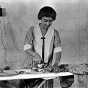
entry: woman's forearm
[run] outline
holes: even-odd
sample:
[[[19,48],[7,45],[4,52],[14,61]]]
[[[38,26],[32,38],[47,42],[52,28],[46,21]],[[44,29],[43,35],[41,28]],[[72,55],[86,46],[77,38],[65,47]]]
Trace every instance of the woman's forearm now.
[[[59,52],[54,54],[55,55],[55,59],[54,57],[55,61],[54,65],[58,65],[61,59],[62,52]]]
[[[32,56],[35,56],[36,54],[37,53],[32,50],[29,50],[29,49],[25,51],[26,53]]]

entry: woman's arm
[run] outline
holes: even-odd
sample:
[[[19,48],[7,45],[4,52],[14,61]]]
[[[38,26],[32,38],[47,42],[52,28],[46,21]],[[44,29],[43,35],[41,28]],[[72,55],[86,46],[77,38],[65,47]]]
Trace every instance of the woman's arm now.
[[[55,59],[54,62],[55,60],[54,65],[54,66],[58,66],[58,65],[60,62],[61,57],[62,53],[61,41],[60,38],[59,33],[56,29],[55,31],[54,42],[54,48],[53,59]]]
[[[33,31],[34,27],[30,27],[30,28],[27,33],[25,38],[24,45],[24,52],[28,54],[30,56],[32,56],[32,60],[36,61],[40,61],[41,59],[40,55],[33,50],[33,44],[34,38]]]

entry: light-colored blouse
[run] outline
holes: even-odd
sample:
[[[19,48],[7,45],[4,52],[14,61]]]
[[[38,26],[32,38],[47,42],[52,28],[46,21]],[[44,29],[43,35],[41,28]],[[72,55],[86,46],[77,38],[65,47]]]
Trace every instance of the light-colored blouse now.
[[[53,60],[53,54],[59,52],[63,51],[62,50],[61,46],[61,42],[59,34],[59,32],[51,26],[48,30],[45,36],[44,35],[45,39],[45,47],[44,52],[45,50],[44,54],[44,58],[45,56],[44,61],[45,63],[49,63],[47,62],[52,58]],[[37,52],[42,58],[42,48],[43,40],[41,39],[42,35],[39,25],[34,26],[30,27],[30,28],[27,33],[25,38],[24,47],[24,51],[32,48],[33,46],[36,53]]]

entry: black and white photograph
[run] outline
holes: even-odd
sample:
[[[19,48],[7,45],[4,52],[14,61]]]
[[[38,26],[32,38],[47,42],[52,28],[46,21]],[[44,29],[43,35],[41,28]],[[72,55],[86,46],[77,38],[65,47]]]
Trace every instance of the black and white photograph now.
[[[88,88],[88,33],[88,1],[86,0],[0,0],[0,88]]]

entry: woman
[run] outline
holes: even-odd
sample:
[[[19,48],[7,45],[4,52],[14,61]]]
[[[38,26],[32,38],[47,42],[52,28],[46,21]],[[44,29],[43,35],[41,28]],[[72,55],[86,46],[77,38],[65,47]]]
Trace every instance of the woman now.
[[[31,26],[26,35],[24,45],[24,50],[26,53],[27,54],[33,58],[28,58],[34,61],[33,62],[40,64],[43,64],[47,66],[48,67],[53,67],[58,66],[58,64],[60,61],[62,49],[61,47],[61,43],[59,35],[59,32],[54,28],[52,24],[53,24],[53,23],[56,19],[56,12],[52,7],[46,6],[42,8],[41,8],[38,14],[38,16],[39,24],[35,25],[36,26]],[[48,86],[45,88],[49,87],[47,88],[53,88],[53,80],[48,80],[50,81],[46,81],[48,82]],[[29,82],[27,79],[26,82],[27,83],[29,84],[30,83],[30,79]],[[43,79],[39,79],[41,83],[41,81]]]

